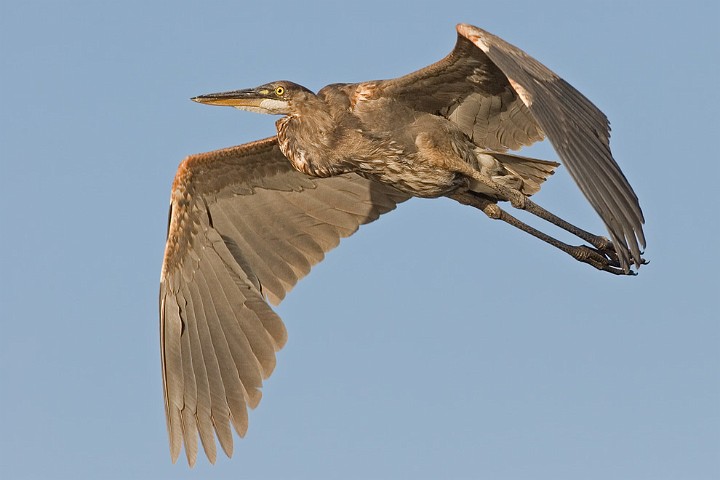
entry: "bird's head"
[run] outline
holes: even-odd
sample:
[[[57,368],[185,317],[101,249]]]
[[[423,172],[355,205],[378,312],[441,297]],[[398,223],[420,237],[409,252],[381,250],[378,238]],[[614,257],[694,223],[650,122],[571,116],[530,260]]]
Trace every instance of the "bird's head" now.
[[[287,81],[276,81],[254,88],[202,95],[191,99],[195,102],[212,105],[229,106],[258,113],[285,115],[291,115],[297,110],[296,106],[309,96],[315,96],[312,92],[303,86]]]

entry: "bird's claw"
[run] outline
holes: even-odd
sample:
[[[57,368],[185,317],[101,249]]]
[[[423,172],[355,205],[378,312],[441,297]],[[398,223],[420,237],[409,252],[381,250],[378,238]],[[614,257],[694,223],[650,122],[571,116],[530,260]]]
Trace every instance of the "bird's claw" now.
[[[611,271],[604,267],[608,266],[614,269],[620,269],[622,275],[636,276],[638,272],[627,269],[622,269],[619,258],[615,249],[614,245],[611,240],[603,236],[598,236],[591,243],[594,248],[585,246],[579,248],[584,248],[589,250],[593,253],[584,252],[578,252],[579,255],[588,257],[589,262],[582,258],[574,257],[584,262],[592,265],[599,269],[606,271]],[[650,262],[640,256],[638,267],[642,265],[646,265]],[[618,273],[614,271],[611,273]],[[642,250],[640,253],[643,254]]]
[[[634,276],[638,273],[632,270],[623,268],[620,263],[617,254],[609,241],[602,249],[595,248],[584,245],[579,246],[574,249],[572,253],[573,257],[582,262],[590,265],[599,270],[605,271],[617,275],[623,275]]]

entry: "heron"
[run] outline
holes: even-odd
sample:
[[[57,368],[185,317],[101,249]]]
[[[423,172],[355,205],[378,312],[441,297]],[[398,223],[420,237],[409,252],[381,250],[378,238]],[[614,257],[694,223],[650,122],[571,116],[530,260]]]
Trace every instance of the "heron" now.
[[[330,84],[316,93],[294,82],[276,81],[254,88],[202,95],[191,99],[202,104],[227,106],[258,113],[278,115],[276,135],[251,143],[187,157],[178,168],[172,186],[169,222],[160,287],[160,329],[165,409],[172,462],[176,461],[183,447],[190,467],[197,461],[198,437],[211,464],[217,456],[216,438],[228,458],[233,452],[233,429],[243,438],[248,428],[248,409],[259,405],[262,383],[275,369],[277,351],[285,344],[288,333],[272,307],[342,239],[412,197],[447,197],[518,228],[597,269],[617,275],[633,275],[644,262],[643,214],[636,195],[611,154],[609,124],[605,115],[575,88],[522,50],[476,26],[458,24],[455,48],[443,59],[408,75],[389,80]],[[529,200],[560,164],[507,153],[547,138],[579,188],[607,227],[609,238],[580,229]],[[585,243],[569,245],[515,218],[498,204],[505,202],[567,231]]]

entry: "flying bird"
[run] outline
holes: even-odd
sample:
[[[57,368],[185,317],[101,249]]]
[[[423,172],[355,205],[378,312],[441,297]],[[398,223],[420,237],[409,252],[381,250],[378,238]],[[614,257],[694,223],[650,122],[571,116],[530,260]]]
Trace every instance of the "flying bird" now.
[[[172,461],[176,461],[183,445],[191,467],[197,459],[199,438],[209,460],[214,463],[217,454],[215,436],[228,457],[233,453],[233,428],[242,438],[248,427],[248,410],[260,402],[262,381],[275,369],[275,353],[286,343],[286,328],[268,303],[278,304],[290,289],[343,238],[412,197],[449,197],[523,230],[602,271],[629,276],[646,261],[642,258],[644,218],[636,195],[610,152],[608,119],[585,96],[525,52],[480,28],[460,23],[455,48],[441,61],[396,79],[328,85],[316,93],[290,81],[276,81],[255,88],[197,96],[193,101],[282,116],[276,123],[277,135],[246,144],[187,157],[179,166],[172,187],[169,225],[160,285],[160,328],[165,408]],[[560,164],[507,153],[547,137],[580,189],[608,228],[609,239],[583,230],[550,213],[529,199]],[[522,222],[503,210],[497,203],[508,202],[566,230],[586,242],[577,246],[566,244]]]

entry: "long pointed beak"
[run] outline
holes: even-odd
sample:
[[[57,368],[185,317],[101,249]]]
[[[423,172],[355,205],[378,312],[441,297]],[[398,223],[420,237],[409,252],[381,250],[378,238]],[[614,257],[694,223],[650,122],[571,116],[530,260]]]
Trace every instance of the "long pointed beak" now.
[[[213,105],[239,107],[259,107],[262,100],[261,94],[254,89],[245,89],[226,92],[214,93],[199,96],[191,98],[191,100],[199,103]]]

